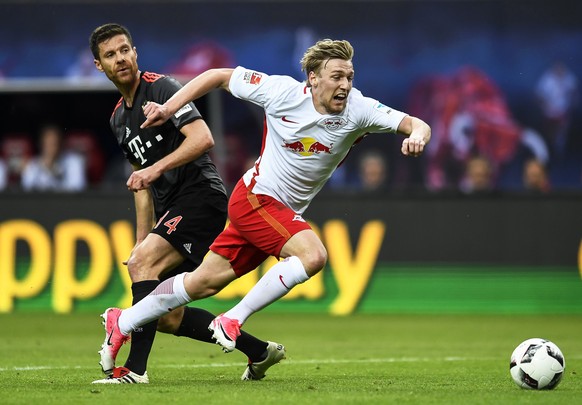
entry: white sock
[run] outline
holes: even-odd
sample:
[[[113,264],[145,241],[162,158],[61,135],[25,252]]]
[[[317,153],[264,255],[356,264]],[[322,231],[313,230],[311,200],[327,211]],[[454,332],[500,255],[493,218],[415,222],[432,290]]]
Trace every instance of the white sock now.
[[[296,285],[304,282],[309,279],[301,262],[298,257],[292,256],[274,265],[257,283],[236,306],[229,310],[224,315],[229,318],[238,320],[241,326],[249,316],[265,307],[285,295]]]
[[[143,325],[160,317],[176,308],[186,304],[192,301],[185,290],[184,279],[186,273],[183,273],[168,279],[159,284],[149,295],[131,307],[122,311],[118,321],[118,325],[121,332],[126,335],[135,329]]]

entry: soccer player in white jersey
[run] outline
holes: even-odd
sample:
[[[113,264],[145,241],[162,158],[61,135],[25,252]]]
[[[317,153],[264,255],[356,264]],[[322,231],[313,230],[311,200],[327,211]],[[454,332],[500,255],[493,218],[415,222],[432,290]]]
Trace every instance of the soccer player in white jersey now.
[[[348,41],[327,39],[318,42],[307,50],[300,63],[307,76],[303,83],[286,76],[274,76],[241,67],[234,69],[211,69],[193,79],[164,104],[149,103],[143,108],[147,119],[141,127],[160,125],[187,103],[204,95],[216,88],[223,88],[237,97],[259,105],[265,109],[266,127],[261,154],[253,168],[246,172],[233,191],[229,201],[229,226],[217,237],[203,263],[195,270],[164,281],[147,297],[132,307],[122,311],[107,311],[107,332],[114,353],[127,339],[133,329],[164,314],[169,310],[215,294],[237,278],[253,270],[270,255],[283,259],[268,271],[237,305],[211,322],[209,328],[225,352],[233,351],[242,325],[249,316],[285,295],[296,285],[304,282],[321,270],[326,263],[327,253],[323,244],[301,215],[357,140],[369,132],[390,132],[404,135],[401,150],[405,156],[419,156],[430,139],[431,129],[425,122],[366,97],[352,87],[354,72],[352,61],[353,49]]]

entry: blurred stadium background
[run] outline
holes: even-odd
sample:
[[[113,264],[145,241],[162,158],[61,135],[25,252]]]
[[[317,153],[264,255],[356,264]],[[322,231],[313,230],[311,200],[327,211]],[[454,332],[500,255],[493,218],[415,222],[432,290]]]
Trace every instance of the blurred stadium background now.
[[[124,186],[128,171],[107,124],[119,96],[111,84],[95,71],[87,40],[94,27],[107,22],[121,22],[132,31],[141,69],[173,75],[185,81],[207,68],[242,65],[273,74],[286,74],[302,79],[298,61],[306,47],[323,37],[350,39],[355,48],[356,85],[363,93],[395,108],[417,115],[432,124],[434,139],[426,155],[413,161],[399,156],[399,140],[394,136],[374,134],[360,144],[305,214],[321,235],[330,253],[326,271],[265,311],[332,313],[407,313],[582,314],[582,114],[576,88],[582,78],[581,27],[582,3],[575,1],[267,1],[0,1],[0,65],[1,157],[7,173],[0,194],[0,312],[50,311],[60,313],[96,311],[111,305],[128,305],[128,281],[121,264],[133,246],[133,200]],[[260,150],[262,120],[260,111],[225,94],[214,93],[196,103],[212,127],[217,143],[213,156],[230,187]],[[20,187],[19,169],[37,152],[38,128],[48,121],[63,127],[69,148],[77,148],[86,157],[88,186],[81,193],[25,192]],[[542,76],[557,62],[575,77],[565,124],[565,141],[556,143],[540,104]],[[261,272],[243,278],[206,304],[212,310],[224,309],[251,287]],[[534,158],[546,168],[549,182],[538,190],[530,190],[523,181],[524,163]],[[474,157],[485,158],[489,166],[487,185],[479,191],[470,181],[466,171]],[[374,153],[380,155],[384,169],[379,186],[365,186],[363,161]]]

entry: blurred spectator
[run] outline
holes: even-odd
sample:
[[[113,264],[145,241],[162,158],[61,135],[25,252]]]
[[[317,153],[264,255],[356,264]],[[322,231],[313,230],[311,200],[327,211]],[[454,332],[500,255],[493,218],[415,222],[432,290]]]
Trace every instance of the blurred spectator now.
[[[552,146],[554,152],[561,156],[565,151],[568,139],[568,133],[573,112],[578,100],[578,81],[575,75],[566,67],[564,63],[557,61],[540,77],[535,90],[537,98],[541,108],[544,121],[544,134],[547,138],[548,144]]]
[[[488,159],[482,156],[477,156],[471,158],[468,160],[463,178],[461,182],[460,189],[464,194],[488,194],[494,191],[494,184],[493,171],[491,163]]]
[[[238,180],[251,166],[246,167],[249,159],[249,154],[245,143],[244,143],[241,135],[234,133],[228,133],[224,135],[225,161],[221,175],[228,190],[232,190]]]
[[[376,192],[388,189],[387,188],[388,169],[387,163],[383,155],[374,151],[365,153],[360,159],[358,168],[359,170],[359,190],[366,192]]]
[[[40,154],[28,162],[24,169],[22,176],[22,188],[27,191],[82,191],[86,186],[86,177],[84,160],[82,156],[77,153],[64,150],[63,145],[64,132],[58,125],[49,124],[42,127],[39,136],[39,142]]]
[[[419,81],[412,92],[409,109],[410,113],[423,119],[432,126],[431,148],[427,148],[427,187],[432,190],[457,187],[464,174],[463,168],[468,166],[468,161],[472,156],[479,155],[487,158],[490,164],[493,178],[495,178],[502,168],[513,159],[520,146],[527,148],[529,152],[541,159],[547,159],[547,148],[540,135],[530,129],[522,127],[512,116],[504,96],[495,83],[484,73],[471,65],[460,69],[449,77],[442,76],[430,77]]]
[[[92,186],[100,185],[105,171],[105,160],[103,150],[94,133],[86,130],[78,130],[74,131],[68,131],[64,139],[64,148],[69,151],[76,152],[84,158],[86,171],[87,179]]]
[[[83,79],[87,79],[89,78],[96,81],[106,82],[107,80],[106,76],[96,69],[95,70],[94,58],[91,52],[88,48],[83,47],[78,53],[75,62],[70,65],[65,74],[66,77],[71,80]]]
[[[340,164],[336,170],[332,174],[332,175],[324,187],[326,189],[343,190],[343,191],[347,190],[350,186],[350,182],[348,176],[349,172],[348,165],[344,163]]]
[[[523,170],[523,185],[525,190],[529,192],[544,194],[550,191],[551,188],[545,165],[537,159],[529,159],[524,163]]]
[[[206,41],[197,44],[187,49],[181,57],[179,61],[171,64],[164,69],[164,72],[178,77],[182,76],[188,80],[211,68],[221,68],[234,66],[233,58],[229,50],[216,42]]]
[[[129,162],[125,159],[121,153],[115,153],[107,162],[107,163],[100,186],[101,190],[116,191],[127,191],[126,183],[133,171],[133,169]]]
[[[4,161],[5,160],[0,159],[0,191],[6,189],[8,182],[8,174],[7,167]]]
[[[258,159],[257,156],[252,156],[250,155],[246,160],[244,166],[244,172],[248,171],[251,168],[256,164]]]
[[[21,182],[22,173],[29,159],[31,159],[33,155],[33,142],[31,138],[28,134],[20,133],[11,133],[2,136],[0,156],[5,162],[7,173],[7,187],[19,187]]]

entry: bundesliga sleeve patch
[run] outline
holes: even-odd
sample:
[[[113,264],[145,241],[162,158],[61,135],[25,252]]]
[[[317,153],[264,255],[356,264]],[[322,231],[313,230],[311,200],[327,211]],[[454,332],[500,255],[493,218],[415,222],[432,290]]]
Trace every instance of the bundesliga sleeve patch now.
[[[377,103],[375,107],[375,109],[376,109],[384,113],[389,114],[392,110],[387,106],[381,103]]]
[[[253,71],[249,71],[245,72],[243,80],[247,83],[250,84],[257,85],[260,83],[262,76],[261,74]]]
[[[174,114],[175,118],[178,118],[184,114],[193,110],[190,104],[187,104],[181,108]]]

